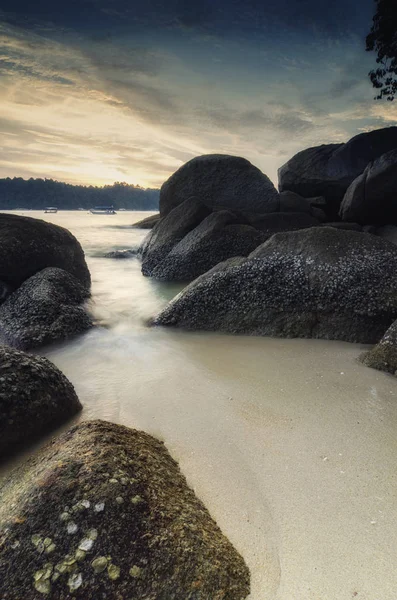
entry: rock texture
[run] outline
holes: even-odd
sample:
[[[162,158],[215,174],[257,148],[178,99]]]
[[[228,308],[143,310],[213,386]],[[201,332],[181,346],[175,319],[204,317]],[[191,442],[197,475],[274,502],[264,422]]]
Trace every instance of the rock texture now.
[[[279,195],[270,179],[246,159],[234,156],[213,154],[196,157],[183,165],[162,185],[160,193],[160,216],[166,216],[169,212],[192,196],[196,197],[206,206],[211,209],[243,210],[255,213],[264,213],[277,211],[279,207]]]
[[[370,367],[396,375],[397,373],[397,321],[395,321],[386,332],[378,344],[373,349],[368,352],[363,354],[360,359],[364,364]]]
[[[57,439],[7,479],[0,493],[0,574],[2,600],[37,600],[42,597],[60,600],[138,599],[163,600],[241,600],[249,595],[249,572],[242,559],[222,533],[205,508],[188,486],[178,467],[161,442],[144,433],[106,422],[96,421],[82,423]]]
[[[326,198],[329,215],[336,218],[340,204],[348,187],[364,170],[369,163],[382,155],[397,147],[397,127],[388,127],[355,136],[345,144],[329,144],[303,150],[294,156],[284,165],[279,170],[279,192],[290,190],[304,197],[322,196]]]
[[[20,349],[25,350],[41,346],[52,342],[65,340],[90,329],[93,325],[92,319],[81,304],[89,297],[89,292],[77,279],[65,271],[57,268],[47,268],[26,280],[15,292],[11,294],[0,308],[0,341]]]
[[[0,462],[10,456],[23,445],[50,431],[65,422],[81,410],[81,406],[72,385],[60,371],[48,359],[37,356],[32,356],[5,346],[0,346]],[[3,570],[0,577],[0,588],[4,599],[4,578],[7,572]],[[0,530],[0,555],[1,553],[1,536],[4,530],[1,525]],[[9,574],[9,585],[12,585],[12,570]]]
[[[397,148],[383,155],[369,164],[361,175],[354,180],[347,190],[341,205],[340,216],[345,221],[355,221],[363,225],[372,224],[386,225],[397,224]]]
[[[18,287],[28,278],[47,267],[58,267],[68,272],[81,282],[85,287],[90,288],[90,275],[85,260],[83,251],[78,241],[68,230],[41,220],[10,214],[0,214],[0,280],[8,284],[14,289]]]
[[[174,281],[190,281],[207,271],[220,262],[235,255],[246,256],[265,240],[268,235],[248,225],[238,223],[236,217],[228,211],[219,211],[208,215],[196,228],[191,231],[164,256],[151,271],[151,276],[159,280]]]
[[[306,212],[294,212],[259,214],[221,210],[212,212],[197,198],[190,198],[175,208],[159,222],[144,241],[140,253],[142,257],[142,271],[144,275],[167,281],[189,281],[204,273],[223,260],[235,256],[246,256],[275,232],[280,231],[300,229],[317,225],[319,221]]]
[[[159,213],[158,214],[152,215],[149,216],[137,222],[132,225],[133,228],[147,229],[151,229],[160,221],[161,217]]]
[[[197,279],[180,293],[152,322],[156,325],[173,326],[196,330],[206,330],[285,337],[308,337],[334,339],[365,343],[376,343],[397,316],[397,248],[392,244],[369,234],[324,227],[317,227],[299,231],[275,234],[246,258],[235,258],[221,264]]]
[[[206,217],[211,213],[210,209],[203,205],[198,198],[191,197],[173,210],[155,226],[145,239],[141,247],[140,252],[142,259],[142,273],[148,276],[152,276],[152,271],[167,255],[178,242],[179,242]]]

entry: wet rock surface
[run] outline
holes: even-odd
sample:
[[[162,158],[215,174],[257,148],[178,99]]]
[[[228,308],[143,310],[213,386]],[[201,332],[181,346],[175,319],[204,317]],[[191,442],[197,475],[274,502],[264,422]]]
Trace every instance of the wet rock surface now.
[[[195,330],[207,330],[284,337],[305,337],[333,339],[365,343],[376,343],[397,316],[397,249],[393,244],[369,234],[326,227],[318,227],[299,231],[275,234],[246,258],[234,258],[220,264],[190,284],[153,320],[153,324],[178,327]]]
[[[7,479],[0,493],[0,579],[2,587],[2,600],[35,600],[45,598],[88,600],[134,598],[157,600],[179,599],[236,600],[246,598],[249,592],[249,572],[242,558],[224,536],[203,505],[188,486],[176,463],[170,456],[162,443],[145,433],[101,421],[81,423],[55,440]]]
[[[189,197],[196,196],[206,206],[211,209],[226,210],[243,210],[258,213],[274,212],[278,210],[279,196],[278,192],[269,178],[247,160],[241,157],[217,154],[199,156],[189,161],[180,167],[162,186],[160,192],[160,216],[166,216],[172,209],[186,201]]]
[[[10,285],[14,289],[18,287],[28,278],[47,267],[57,267],[68,272],[77,279],[88,289],[90,285],[90,274],[86,264],[83,251],[79,242],[68,230],[41,220],[17,215],[0,213],[0,280]]]
[[[32,356],[5,346],[0,346],[0,461],[5,460],[21,447],[65,422],[81,410],[81,406],[72,385],[60,371],[46,358]],[[3,593],[4,578],[0,577],[0,588]]]
[[[90,295],[85,286],[69,273],[57,268],[47,268],[26,280],[16,291],[12,293],[0,307],[0,341],[23,350],[34,348],[53,342],[66,340],[86,331],[93,326],[92,320],[85,308],[81,305]]]

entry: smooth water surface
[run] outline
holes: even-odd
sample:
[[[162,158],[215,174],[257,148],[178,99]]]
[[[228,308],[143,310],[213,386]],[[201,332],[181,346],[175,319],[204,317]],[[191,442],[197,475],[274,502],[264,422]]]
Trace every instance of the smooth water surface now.
[[[103,258],[105,252],[137,246],[148,232],[128,227],[149,213],[126,212],[108,216],[65,211],[50,215],[32,211],[25,213],[69,228],[83,244],[93,281],[93,296],[91,308],[100,326],[68,344],[45,349],[45,353],[73,383],[84,406],[80,419],[101,418],[144,430],[164,440],[191,485],[250,567],[252,578],[251,600],[397,600],[397,493],[396,482],[397,444],[397,379],[360,365],[355,359],[364,348],[350,344],[315,340],[284,340],[199,333],[195,334],[146,327],[144,322],[178,292],[181,287],[156,283],[141,276],[139,260],[114,260]]]

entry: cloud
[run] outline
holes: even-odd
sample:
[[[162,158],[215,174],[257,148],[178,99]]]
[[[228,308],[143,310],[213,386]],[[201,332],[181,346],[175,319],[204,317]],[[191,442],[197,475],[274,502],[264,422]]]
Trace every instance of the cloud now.
[[[239,0],[216,4],[208,2],[193,10],[180,0],[170,0],[165,11],[161,7],[155,18],[164,28],[148,30],[147,14],[156,7],[155,0],[138,1],[135,14],[128,1],[90,0],[97,19],[82,33],[72,26],[72,10],[64,8],[62,25],[50,22],[52,6],[46,2],[43,9],[46,21],[28,14],[24,28],[4,23],[0,27],[1,78],[0,97],[0,129],[3,133],[3,151],[0,167],[1,175],[35,175],[88,183],[106,183],[121,180],[148,186],[159,185],[182,163],[199,154],[221,152],[245,156],[276,181],[277,168],[291,155],[307,146],[345,140],[366,127],[384,126],[392,122],[391,111],[373,111],[372,91],[366,77],[366,66],[361,57],[360,42],[353,36],[343,39],[331,36],[327,27],[316,39],[283,37],[276,42],[267,32],[271,29],[290,32],[288,23],[294,21],[291,2],[270,0],[267,5],[255,0],[247,0],[243,8]],[[106,22],[121,24],[109,35],[98,16]],[[251,38],[240,24],[254,23],[255,35]],[[310,4],[306,2],[298,19],[306,18]],[[275,17],[272,26],[263,22],[264,14]],[[226,36],[234,27],[237,35]]]

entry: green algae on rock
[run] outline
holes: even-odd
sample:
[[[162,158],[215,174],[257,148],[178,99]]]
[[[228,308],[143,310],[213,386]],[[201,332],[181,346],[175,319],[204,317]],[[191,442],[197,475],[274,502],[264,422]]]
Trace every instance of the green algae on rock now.
[[[63,374],[46,358],[30,355],[6,346],[0,346],[0,462],[10,456],[21,446],[50,431],[65,422],[79,412],[82,408],[73,386]],[[44,544],[44,539],[52,536],[44,536],[39,540],[40,532],[32,531],[30,536]],[[50,542],[47,546],[47,551],[52,546]]]
[[[83,600],[145,598],[152,600],[242,600],[249,595],[249,572],[242,558],[222,533],[202,503],[188,486],[176,463],[168,453],[163,443],[145,433],[102,421],[83,422],[54,440],[10,475],[0,491],[0,576],[2,600],[38,600],[44,598]],[[68,521],[62,516],[72,513],[79,530],[73,536],[67,533]],[[50,556],[36,550],[46,539],[56,546]],[[120,504],[117,499],[124,492],[131,500]],[[76,554],[82,547],[87,556],[79,560]]]
[[[389,328],[379,342],[368,352],[364,353],[359,357],[362,363],[369,367],[396,375],[397,373],[397,321],[395,321]]]

